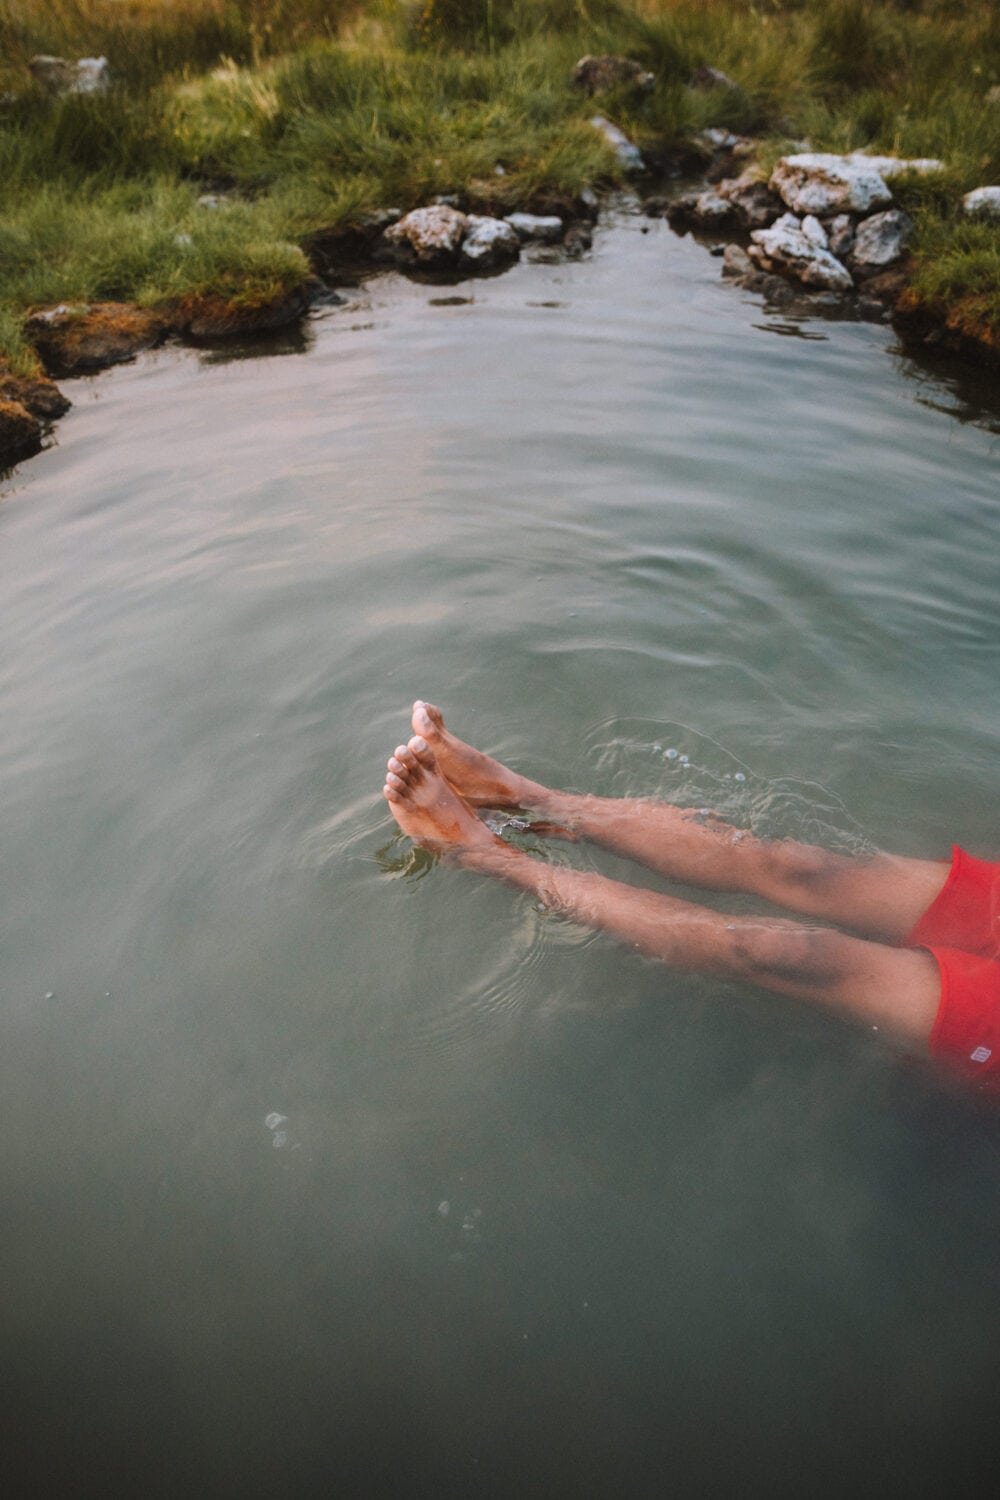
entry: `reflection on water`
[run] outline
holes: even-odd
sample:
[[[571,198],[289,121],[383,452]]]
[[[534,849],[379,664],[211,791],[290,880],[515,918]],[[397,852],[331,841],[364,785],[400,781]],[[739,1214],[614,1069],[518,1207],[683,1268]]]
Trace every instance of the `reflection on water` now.
[[[726,286],[700,247],[628,215],[597,231],[594,258],[571,266],[523,264],[501,278],[440,292],[391,276],[372,280],[277,344],[195,356],[168,349],[76,387],[55,445],[3,486],[0,510],[0,752],[6,1424],[0,1467],[12,1493],[284,1495],[355,1493],[663,1494],[799,1493],[803,1473],[828,1475],[824,1493],[976,1494],[993,1468],[1000,1137],[995,1115],[883,1039],[754,991],[670,973],[422,853],[394,835],[378,790],[415,695],[443,702],[457,730],[538,779],[609,794],[665,795],[767,834],[942,856],[953,839],[993,853],[998,752],[995,413],[976,376],[899,360],[886,328],[783,313],[762,333],[758,301]],[[536,855],[655,885],[621,861],[505,820],[501,834]]]

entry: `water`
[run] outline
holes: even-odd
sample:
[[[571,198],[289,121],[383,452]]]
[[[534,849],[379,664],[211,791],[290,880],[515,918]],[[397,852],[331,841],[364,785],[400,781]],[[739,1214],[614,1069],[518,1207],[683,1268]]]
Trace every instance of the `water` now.
[[[376,792],[414,695],[444,704],[456,729],[534,777],[588,789],[709,801],[762,831],[943,857],[953,839],[992,853],[1000,731],[995,408],[975,375],[912,366],[883,327],[774,315],[721,282],[703,249],[623,212],[581,265],[530,265],[453,291],[381,277],[264,358],[165,352],[76,386],[55,447],[11,477],[0,504],[0,804],[2,808],[3,1460],[8,1492],[297,1497],[314,1493],[591,1495],[963,1492],[995,1465],[1000,1134],[992,1113],[877,1037],[757,992],[671,974],[537,911],[528,899],[409,854]],[[549,856],[644,880],[600,852],[562,848]]]

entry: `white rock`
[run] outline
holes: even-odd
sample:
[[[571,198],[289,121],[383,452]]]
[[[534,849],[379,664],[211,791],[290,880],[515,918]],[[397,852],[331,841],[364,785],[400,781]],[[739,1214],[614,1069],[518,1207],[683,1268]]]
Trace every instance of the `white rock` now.
[[[817,245],[804,233],[801,221],[794,214],[785,214],[768,228],[754,231],[751,236],[753,243],[748,252],[754,261],[768,270],[779,268],[786,270],[805,285],[838,292],[850,290],[854,284],[851,274],[829,251]]]
[[[622,130],[604,117],[598,115],[591,118],[590,123],[593,128],[599,131],[607,142],[614,150],[619,163],[626,171],[644,171],[645,165],[641,152]]]
[[[696,223],[706,228],[714,228],[733,216],[733,204],[714,190],[709,189],[699,194],[693,207],[693,217]]]
[[[466,233],[461,245],[461,258],[480,267],[515,258],[520,254],[520,240],[515,230],[504,220],[487,216],[469,215],[466,220]]]
[[[110,86],[111,80],[110,66],[106,57],[89,57],[73,61],[50,55],[36,55],[30,59],[28,66],[35,80],[54,93],[75,93],[84,94],[104,91]]]
[[[853,244],[855,227],[853,218],[848,214],[841,214],[834,217],[829,225],[828,238],[828,247],[838,259],[842,259],[850,250]]]
[[[913,228],[912,220],[902,211],[894,209],[874,215],[864,220],[857,228],[851,254],[851,264],[860,272],[864,270],[877,271],[895,262],[902,254]]]
[[[448,205],[438,204],[413,210],[384,231],[384,238],[389,244],[399,247],[406,243],[414,253],[418,261],[427,263],[457,255],[467,223],[466,215]]]
[[[734,147],[740,138],[731,132],[720,127],[710,127],[700,131],[694,139],[711,150],[725,150]]]
[[[823,226],[815,216],[807,215],[802,219],[801,228],[802,232],[806,239],[818,249],[826,250],[830,247],[827,234]]]
[[[828,216],[847,210],[866,214],[890,204],[893,198],[883,178],[871,167],[846,157],[823,153],[801,153],[779,159],[769,183],[795,213]]]
[[[1000,186],[983,186],[969,192],[962,198],[962,206],[965,213],[972,216],[990,219],[1000,219]]]
[[[725,246],[721,276],[728,278],[738,278],[748,275],[753,269],[753,264],[743,247],[735,243]]]
[[[944,170],[944,165],[940,160],[924,158],[907,159],[871,154],[861,151],[855,151],[847,155],[846,160],[860,166],[865,166],[876,172],[886,181],[907,172],[914,172],[922,175]]]
[[[545,242],[555,242],[562,238],[563,222],[560,217],[553,215],[536,215],[524,212],[515,212],[506,216],[506,220],[521,240],[539,240]]]

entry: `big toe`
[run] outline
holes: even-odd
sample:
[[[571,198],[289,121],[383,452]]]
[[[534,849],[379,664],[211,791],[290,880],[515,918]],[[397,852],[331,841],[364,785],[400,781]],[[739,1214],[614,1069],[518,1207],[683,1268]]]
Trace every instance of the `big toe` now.
[[[417,735],[432,736],[443,729],[443,717],[439,708],[422,700],[416,700],[413,706],[412,726]]]

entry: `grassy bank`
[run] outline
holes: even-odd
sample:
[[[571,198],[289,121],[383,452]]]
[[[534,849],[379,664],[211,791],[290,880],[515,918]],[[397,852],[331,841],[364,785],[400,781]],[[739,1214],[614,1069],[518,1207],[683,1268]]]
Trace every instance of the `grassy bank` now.
[[[600,105],[657,159],[708,124],[760,135],[763,156],[806,136],[816,149],[864,148],[945,159],[946,173],[897,193],[917,221],[912,303],[1000,339],[1000,230],[959,219],[961,193],[1000,180],[1000,104],[987,96],[1000,81],[1000,11],[977,0],[504,0],[0,0],[0,355],[12,369],[28,370],[35,358],[22,333],[24,310],[52,302],[119,299],[152,306],[214,292],[261,304],[306,279],[310,242],[378,207],[409,208],[435,194],[470,189],[507,208],[619,180],[620,170],[607,146],[586,123],[594,104],[568,84],[574,62],[583,52],[627,52],[656,74],[656,87],[646,95],[622,87]],[[53,98],[33,81],[27,62],[34,53],[109,57],[115,82],[108,93]],[[733,76],[738,89],[700,91],[687,86],[693,72],[706,62]],[[198,198],[222,190],[226,206],[208,209]]]

